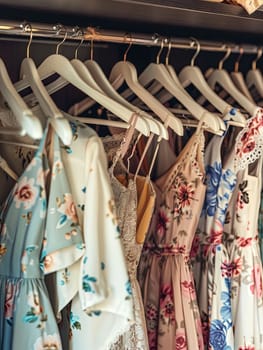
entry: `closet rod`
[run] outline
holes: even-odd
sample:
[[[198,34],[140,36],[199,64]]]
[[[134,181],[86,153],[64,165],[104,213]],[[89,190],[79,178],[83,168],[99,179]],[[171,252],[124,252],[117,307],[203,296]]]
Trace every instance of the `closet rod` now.
[[[12,21],[0,20],[0,35],[27,36],[29,35],[29,31],[32,29],[34,37],[39,37],[53,39],[63,39],[67,31],[67,41],[76,40],[81,40],[84,34],[85,39],[89,41],[98,41],[102,42],[127,44],[131,43],[136,45],[155,46],[159,46],[162,39],[164,43],[167,47],[169,41],[172,48],[183,49],[188,49],[195,50],[195,47],[190,43],[193,43],[193,39],[189,38],[162,37],[155,34],[123,33],[115,31],[103,30],[91,27],[89,27],[82,29],[77,26],[65,26],[58,24],[48,24],[25,22],[21,23]],[[253,54],[257,53],[258,47],[255,45],[238,45],[234,43],[228,43],[209,41],[199,41],[201,47],[201,51],[220,52],[226,52],[228,47],[230,47],[232,53],[240,53],[240,47],[242,47],[244,54]]]

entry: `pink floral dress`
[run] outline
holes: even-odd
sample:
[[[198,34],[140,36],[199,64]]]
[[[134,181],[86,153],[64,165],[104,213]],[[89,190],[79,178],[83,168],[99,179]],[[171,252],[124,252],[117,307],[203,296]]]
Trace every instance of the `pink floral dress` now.
[[[258,109],[257,114],[248,121],[247,125],[238,136],[236,145],[235,156],[235,165],[237,170],[239,170],[237,178],[237,185],[233,194],[229,207],[224,228],[231,264],[226,267],[231,277],[231,297],[234,337],[234,350],[263,350],[263,297],[262,280],[263,274],[258,241],[258,216],[260,203],[261,187],[262,154],[263,136],[263,109]]]
[[[155,184],[157,196],[156,205],[150,229],[146,238],[138,270],[138,276],[143,298],[150,349],[181,350],[194,350],[203,349],[203,344],[201,324],[191,268],[189,262],[189,255],[194,235],[202,207],[205,192],[203,158],[204,137],[203,132],[199,131],[192,136],[174,164],[167,172],[157,180]]]

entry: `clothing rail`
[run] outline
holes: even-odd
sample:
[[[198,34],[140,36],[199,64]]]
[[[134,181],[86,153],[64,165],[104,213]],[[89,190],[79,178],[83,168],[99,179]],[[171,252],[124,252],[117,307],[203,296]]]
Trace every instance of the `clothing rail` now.
[[[33,37],[53,39],[66,39],[66,41],[74,41],[83,39],[88,41],[97,42],[119,43],[129,45],[160,46],[160,42],[166,47],[181,49],[187,49],[196,50],[197,43],[199,46],[198,50],[202,51],[219,52],[227,52],[230,48],[232,53],[241,53],[241,49],[243,54],[257,54],[259,47],[255,45],[249,45],[245,43],[241,45],[238,45],[234,43],[207,41],[198,41],[197,39],[191,38],[162,37],[157,34],[122,33],[116,31],[102,30],[97,28],[89,27],[83,29],[76,26],[65,26],[58,24],[53,25],[49,24],[23,22],[23,23],[1,20],[0,21],[0,38],[5,36],[24,37],[29,37],[31,29]]]

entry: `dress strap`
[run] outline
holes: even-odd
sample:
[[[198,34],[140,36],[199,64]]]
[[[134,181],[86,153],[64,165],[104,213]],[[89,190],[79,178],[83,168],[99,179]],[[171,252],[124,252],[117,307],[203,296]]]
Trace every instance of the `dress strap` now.
[[[115,167],[119,160],[124,158],[125,154],[126,154],[132,140],[134,133],[136,125],[136,123],[138,119],[138,115],[135,113],[134,113],[131,118],[130,125],[126,132],[116,153],[113,159],[112,165],[111,166],[109,170],[109,171],[112,176]]]

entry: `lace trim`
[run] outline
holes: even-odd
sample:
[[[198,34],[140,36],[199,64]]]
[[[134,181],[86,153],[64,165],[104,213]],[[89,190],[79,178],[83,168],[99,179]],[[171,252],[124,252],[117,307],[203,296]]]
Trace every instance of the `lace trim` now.
[[[256,115],[248,120],[247,124],[239,134],[238,134],[235,146],[234,167],[236,171],[244,169],[250,164],[262,156],[263,150],[263,108],[258,108]]]
[[[130,179],[127,187],[123,186],[113,175],[111,181],[113,191],[115,198],[117,208],[117,212],[119,220],[119,224],[124,251],[127,265],[128,272],[130,279],[132,294],[134,318],[135,323],[131,323],[124,332],[120,332],[118,336],[114,340],[109,348],[111,350],[147,350],[148,346],[146,326],[144,311],[139,284],[136,278],[137,268],[141,254],[142,244],[137,244],[136,239],[136,218],[137,198],[136,183]]]

